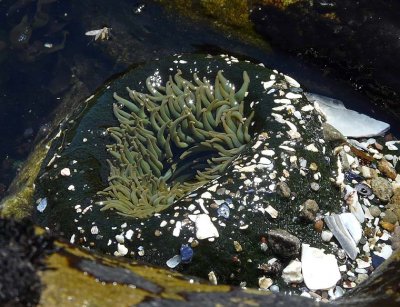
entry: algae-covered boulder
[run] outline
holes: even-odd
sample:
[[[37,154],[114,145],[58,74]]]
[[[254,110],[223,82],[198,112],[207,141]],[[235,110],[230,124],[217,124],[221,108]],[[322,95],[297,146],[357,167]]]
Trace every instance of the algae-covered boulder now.
[[[340,208],[339,193],[329,182],[334,168],[327,145],[323,140],[320,117],[304,96],[299,84],[292,78],[258,65],[226,56],[174,56],[138,67],[111,82],[88,100],[80,115],[68,121],[53,141],[36,182],[34,219],[41,225],[58,232],[73,243],[102,252],[139,259],[153,264],[172,267],[179,271],[224,283],[257,285],[259,276],[263,275],[262,265],[276,255],[264,246],[267,232],[274,229],[284,229],[302,242],[323,247],[323,243],[311,223],[304,223],[297,218],[302,205],[307,199],[314,199],[320,206],[320,214]],[[285,198],[278,191],[284,182],[289,194]],[[284,264],[292,258],[282,256]]]

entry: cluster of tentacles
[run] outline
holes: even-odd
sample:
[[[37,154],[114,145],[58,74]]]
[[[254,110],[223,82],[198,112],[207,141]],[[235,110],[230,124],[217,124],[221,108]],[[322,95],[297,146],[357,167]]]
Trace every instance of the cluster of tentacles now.
[[[146,85],[150,94],[143,94],[127,88],[131,101],[123,98],[114,93],[114,97],[118,103],[113,104],[114,113],[120,123],[120,127],[112,127],[107,130],[117,143],[108,146],[109,153],[115,158],[113,162],[108,161],[110,167],[109,186],[99,193],[107,198],[97,203],[103,206],[101,210],[114,209],[119,214],[131,217],[145,218],[170,206],[173,202],[207,182],[219,176],[242,150],[250,140],[249,127],[254,114],[253,111],[246,119],[244,113],[244,101],[250,80],[246,72],[243,72],[243,84],[237,92],[234,85],[222,75],[222,71],[218,72],[213,86],[206,78],[201,79],[194,73],[192,82],[184,79],[180,70],[174,76],[170,76],[164,87],[156,86],[152,77],[147,78]]]

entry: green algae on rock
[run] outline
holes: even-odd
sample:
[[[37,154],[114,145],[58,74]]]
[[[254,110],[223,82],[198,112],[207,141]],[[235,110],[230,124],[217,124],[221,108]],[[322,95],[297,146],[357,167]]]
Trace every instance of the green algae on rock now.
[[[110,166],[109,187],[99,193],[108,198],[97,203],[103,206],[102,210],[115,209],[118,214],[130,217],[145,218],[168,207],[175,201],[207,182],[218,177],[244,148],[246,143],[250,142],[249,128],[254,112],[246,119],[244,113],[244,101],[250,80],[246,72],[243,73],[244,84],[235,93],[235,86],[218,71],[213,87],[205,77],[202,81],[195,72],[193,75],[194,83],[183,78],[180,70],[167,81],[165,87],[153,86],[159,81],[149,76],[146,80],[146,86],[150,94],[143,94],[127,88],[131,101],[114,94],[116,101],[125,108],[127,112],[114,103],[113,111],[120,124],[119,127],[112,127],[107,129],[117,144],[107,146],[111,155],[116,159],[115,163],[108,160]]]

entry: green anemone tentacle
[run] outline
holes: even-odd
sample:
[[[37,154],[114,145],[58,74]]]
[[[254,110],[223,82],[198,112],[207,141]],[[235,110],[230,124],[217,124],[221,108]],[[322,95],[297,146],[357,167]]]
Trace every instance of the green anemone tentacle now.
[[[101,211],[112,210],[121,215],[128,217],[145,218],[163,210],[190,192],[224,173],[235,157],[243,151],[250,140],[249,131],[254,112],[247,117],[244,113],[244,102],[250,80],[246,72],[243,72],[243,83],[235,93],[235,85],[226,78],[220,70],[217,74],[212,85],[206,78],[200,79],[196,73],[193,74],[193,81],[185,80],[182,71],[178,70],[173,76],[169,76],[165,86],[156,86],[150,77],[144,81],[149,93],[141,93],[126,87],[131,100],[124,99],[115,92],[113,96],[117,103],[113,103],[113,112],[119,123],[119,127],[111,127],[107,129],[115,143],[106,147],[113,160],[107,160],[110,170],[107,187],[98,193],[102,200],[96,203],[102,206]]]

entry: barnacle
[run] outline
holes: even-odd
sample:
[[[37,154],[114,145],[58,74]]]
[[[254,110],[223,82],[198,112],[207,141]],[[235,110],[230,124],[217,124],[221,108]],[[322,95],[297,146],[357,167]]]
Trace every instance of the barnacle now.
[[[112,127],[107,130],[116,143],[106,146],[114,159],[108,161],[110,172],[108,179],[109,186],[99,193],[106,198],[96,203],[102,205],[102,210],[113,209],[119,214],[130,217],[145,218],[168,207],[175,201],[207,182],[219,176],[245,147],[250,140],[249,129],[254,113],[253,111],[246,119],[244,112],[244,101],[250,81],[247,72],[243,72],[243,85],[235,92],[235,86],[223,76],[222,71],[218,72],[213,86],[206,78],[201,79],[193,73],[193,82],[182,78],[182,73],[179,69],[174,76],[170,76],[164,87],[155,86],[151,77],[147,78],[146,84],[149,94],[140,93],[127,87],[130,101],[114,93],[113,111],[119,122],[119,127]]]

